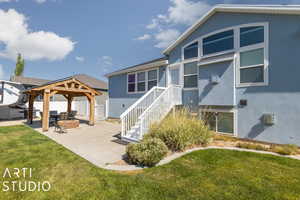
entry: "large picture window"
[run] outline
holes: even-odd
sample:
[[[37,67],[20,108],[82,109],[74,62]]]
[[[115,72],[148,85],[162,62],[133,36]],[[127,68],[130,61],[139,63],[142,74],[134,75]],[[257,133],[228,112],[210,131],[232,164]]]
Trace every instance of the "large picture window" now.
[[[222,32],[203,38],[203,56],[207,55],[221,52],[234,49],[234,32],[233,30],[230,30]]]
[[[153,70],[130,73],[127,76],[127,89],[128,93],[144,92],[151,89],[152,87],[157,86],[158,80],[158,70],[156,69]]]
[[[188,63],[184,64],[184,88],[196,88],[198,84],[198,77],[197,62],[190,62],[192,63]]]
[[[197,58],[198,56],[198,42],[195,42],[191,44],[184,48],[184,59]]]

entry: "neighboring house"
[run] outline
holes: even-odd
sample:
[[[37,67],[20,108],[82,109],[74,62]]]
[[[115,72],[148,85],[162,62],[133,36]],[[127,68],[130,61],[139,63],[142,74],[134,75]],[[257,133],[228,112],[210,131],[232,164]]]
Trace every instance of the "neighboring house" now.
[[[5,92],[5,91],[14,90],[14,93],[10,92],[3,93],[2,97],[4,100],[11,99],[11,101],[15,101],[12,99],[17,99],[21,93],[21,91],[27,89],[45,84],[52,81],[48,80],[28,77],[20,76],[12,76],[10,81],[4,81],[4,84],[11,89],[1,90]],[[103,93],[104,94],[100,96],[96,96],[96,107],[95,105],[96,113],[96,119],[104,119],[106,116],[107,85],[105,82],[84,74],[78,74],[78,75],[71,76],[78,80],[88,85],[94,89]],[[0,119],[7,119],[20,118],[24,116],[23,112],[24,109],[17,108],[10,106],[5,106],[5,100],[2,104],[0,100],[0,109],[6,112],[1,112]],[[89,106],[88,102],[86,98],[79,97],[75,97],[72,103],[72,109],[77,110],[79,115],[84,117],[89,115]],[[54,95],[50,101],[50,110],[55,110],[59,112],[66,112],[67,104],[67,100],[61,95]],[[35,98],[34,107],[36,111],[43,111],[43,99],[42,95]],[[39,113],[36,114],[39,116]],[[1,94],[0,99],[1,101]]]
[[[265,6],[231,5],[218,5],[212,9],[185,32],[173,43],[163,51],[165,58],[138,65],[107,74],[109,81],[109,117],[120,117],[122,121],[122,137],[126,140],[139,140],[149,127],[150,123],[160,120],[176,105],[183,105],[191,110],[200,112],[202,117],[213,116],[207,119],[210,127],[220,133],[229,134],[239,137],[277,143],[291,143],[300,145],[300,134],[299,130],[300,118],[300,94],[299,79],[300,69],[299,64],[300,40],[300,6]],[[150,90],[154,86],[163,87]]]

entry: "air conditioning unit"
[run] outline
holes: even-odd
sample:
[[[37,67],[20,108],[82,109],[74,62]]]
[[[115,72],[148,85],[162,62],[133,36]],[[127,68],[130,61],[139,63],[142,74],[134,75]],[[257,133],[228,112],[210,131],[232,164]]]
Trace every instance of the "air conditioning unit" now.
[[[275,124],[275,114],[273,113],[267,113],[269,114],[264,114],[263,117],[263,123],[266,125],[270,125],[268,126],[273,125]]]

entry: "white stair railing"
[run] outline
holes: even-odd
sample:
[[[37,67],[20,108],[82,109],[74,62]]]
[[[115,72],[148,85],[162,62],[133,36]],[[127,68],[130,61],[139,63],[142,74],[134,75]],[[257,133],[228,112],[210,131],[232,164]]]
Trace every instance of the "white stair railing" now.
[[[125,112],[121,114],[120,119],[121,117],[122,130],[121,135],[122,137],[126,137],[128,133],[132,128],[134,126],[135,126],[139,118],[150,105],[154,102],[156,98],[160,96],[162,92],[163,92],[167,89],[164,87],[159,87],[155,86],[144,95],[126,110]]]
[[[183,104],[182,103],[182,88],[179,86],[171,85],[149,106],[139,118],[140,122],[140,126],[139,139],[142,139],[143,135],[148,131],[151,125],[155,122],[160,122],[171,110],[174,106]]]

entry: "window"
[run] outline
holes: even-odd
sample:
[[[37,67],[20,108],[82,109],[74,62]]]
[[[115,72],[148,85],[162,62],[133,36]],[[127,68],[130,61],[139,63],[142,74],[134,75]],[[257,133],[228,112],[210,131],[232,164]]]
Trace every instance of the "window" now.
[[[230,112],[204,112],[202,116],[202,118],[207,125],[209,126],[210,130],[212,130],[221,133],[234,134],[234,113]]]
[[[148,89],[149,91],[152,87],[157,86],[157,78],[158,80],[157,74],[157,70],[150,70],[152,71],[148,71]]]
[[[264,81],[264,48],[259,48],[261,49],[257,49],[241,52],[240,55],[240,83],[263,83]]]
[[[147,91],[147,88],[149,91],[152,87],[157,86],[158,78],[158,70],[156,69],[154,70],[147,71],[143,71],[131,73],[130,72],[127,76],[127,88],[128,93],[143,92]]]
[[[197,62],[190,62],[192,63],[188,63],[184,64],[184,88],[193,88],[197,87],[198,77]]]
[[[191,44],[188,46],[184,48],[184,59],[188,59],[198,57],[198,42],[194,42],[196,43]]]
[[[224,51],[231,50],[234,48],[234,31],[232,30],[228,30],[230,31],[226,31],[209,36],[205,38],[203,38],[203,55],[207,55]]]
[[[138,92],[142,92],[146,90],[146,73],[144,72],[140,72],[138,73],[137,74],[137,82],[138,82],[137,86],[137,90]]]
[[[0,87],[0,104],[2,104],[4,99],[4,82],[1,82]]]
[[[242,47],[255,44],[264,42],[264,26],[254,26],[250,27],[244,27],[240,28],[240,47]]]
[[[128,74],[128,92],[135,92],[136,80],[136,74],[135,73],[133,74]]]

